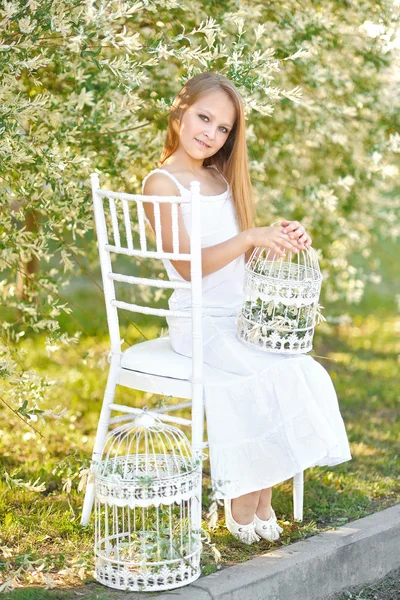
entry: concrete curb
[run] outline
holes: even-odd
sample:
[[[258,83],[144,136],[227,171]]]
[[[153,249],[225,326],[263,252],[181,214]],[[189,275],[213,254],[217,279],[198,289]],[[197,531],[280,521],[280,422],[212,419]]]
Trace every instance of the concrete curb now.
[[[210,575],[199,579],[193,584],[170,592],[143,594],[125,592],[117,598],[172,600],[323,600],[352,586],[366,584],[383,577],[400,566],[400,503],[395,506],[347,524],[339,528],[315,535],[307,539],[266,553],[239,565],[232,566]],[[113,593],[110,597],[116,598]]]

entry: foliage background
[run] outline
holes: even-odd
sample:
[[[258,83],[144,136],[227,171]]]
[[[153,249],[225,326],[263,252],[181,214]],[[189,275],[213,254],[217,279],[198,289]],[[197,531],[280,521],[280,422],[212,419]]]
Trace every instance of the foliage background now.
[[[86,418],[83,428],[73,429],[83,415],[69,410],[71,380],[80,381],[85,390],[71,393],[98,400],[101,395],[90,375],[106,369],[107,337],[93,225],[88,175],[99,170],[102,186],[139,193],[142,178],[158,161],[165,134],[169,106],[186,79],[204,70],[219,71],[234,81],[245,100],[249,157],[257,203],[258,225],[282,218],[302,220],[318,249],[325,278],[322,304],[329,303],[328,322],[345,324],[362,301],[365,288],[378,287],[390,256],[378,251],[382,246],[392,252],[399,233],[399,112],[398,3],[368,1],[363,3],[284,0],[278,4],[241,1],[140,0],[136,1],[14,0],[0,6],[0,163],[0,262],[1,324],[0,371],[3,379],[0,396],[7,422],[3,432],[3,448],[7,448],[1,470],[5,486],[37,495],[75,488],[87,465],[88,451],[81,446],[82,435],[90,448],[97,413]],[[125,325],[125,339],[138,340],[158,333],[139,319]],[[66,448],[55,435],[54,419],[77,433],[69,439],[73,458],[65,459]],[[29,450],[58,458],[57,466],[49,459],[40,471],[24,467],[30,460]],[[390,286],[388,309],[395,312],[395,290]],[[18,449],[10,459],[9,444]]]

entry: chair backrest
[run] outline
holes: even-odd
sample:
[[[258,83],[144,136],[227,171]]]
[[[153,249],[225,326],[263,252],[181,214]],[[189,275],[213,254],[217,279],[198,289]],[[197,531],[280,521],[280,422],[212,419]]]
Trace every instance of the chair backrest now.
[[[200,210],[200,182],[192,181],[190,185],[191,197],[187,199],[180,196],[155,196],[121,193],[100,188],[98,175],[94,172],[91,176],[91,181],[95,220],[100,260],[112,354],[121,354],[121,340],[118,315],[118,309],[152,315],[162,316],[187,317],[187,312],[156,308],[126,302],[117,298],[115,282],[120,282],[131,285],[173,289],[182,288],[190,289],[192,298],[192,318],[193,358],[201,357],[202,343],[201,337],[202,293]],[[190,261],[191,281],[173,281],[128,275],[113,270],[112,254],[141,258],[182,260]],[[178,204],[190,203],[191,209],[190,251],[187,255],[179,251]],[[160,210],[160,203],[167,203],[171,205],[173,252],[164,252],[162,244]],[[148,242],[146,234],[145,215],[143,203],[152,203],[154,207],[155,229],[155,251],[148,249]],[[136,213],[137,223],[131,218]],[[107,213],[110,218],[106,220],[106,204]]]
[[[201,457],[203,441],[204,408],[203,399],[203,349],[202,326],[202,273],[201,250],[201,213],[200,184],[197,180],[190,183],[190,198],[186,199],[180,196],[154,196],[122,193],[101,189],[98,175],[94,172],[91,176],[91,181],[95,220],[106,309],[111,345],[111,361],[118,361],[121,354],[121,340],[118,315],[118,309],[160,316],[187,317],[187,312],[143,306],[118,300],[115,283],[122,282],[133,286],[137,285],[164,288],[187,288],[191,290],[192,305],[191,309],[192,341],[192,379],[191,383],[192,395],[192,448],[196,457]],[[112,254],[132,257],[177,260],[185,260],[190,262],[190,281],[167,281],[159,279],[137,277],[114,272],[111,258]],[[178,204],[190,203],[191,210],[190,253],[186,254],[180,252],[179,243]],[[162,245],[160,209],[161,202],[171,204],[173,252],[164,252]],[[147,249],[145,217],[143,203],[150,203],[154,205],[156,251]],[[136,208],[137,222],[132,226],[132,207]],[[106,200],[110,217],[107,222],[105,211]],[[111,229],[109,237],[107,226],[111,220]],[[134,239],[139,240],[135,248]]]

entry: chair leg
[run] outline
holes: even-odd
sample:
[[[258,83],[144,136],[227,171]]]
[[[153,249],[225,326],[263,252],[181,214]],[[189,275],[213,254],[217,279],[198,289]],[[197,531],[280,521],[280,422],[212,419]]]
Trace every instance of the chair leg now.
[[[302,471],[294,475],[293,480],[293,498],[294,520],[303,521],[303,510],[304,488],[304,472]]]
[[[119,357],[115,357],[111,362],[110,369],[108,377],[100,416],[95,439],[94,448],[92,456],[92,463],[101,459],[103,448],[108,431],[111,413],[109,406],[114,400],[117,381],[117,376],[119,365]],[[91,467],[87,483],[82,511],[81,526],[87,526],[93,506],[94,496],[94,479]]]
[[[199,480],[199,484],[196,491],[195,500],[193,510],[191,517],[192,531],[194,531],[198,542],[201,543],[202,516],[202,488],[203,472],[202,463],[201,461],[198,468],[200,473]]]

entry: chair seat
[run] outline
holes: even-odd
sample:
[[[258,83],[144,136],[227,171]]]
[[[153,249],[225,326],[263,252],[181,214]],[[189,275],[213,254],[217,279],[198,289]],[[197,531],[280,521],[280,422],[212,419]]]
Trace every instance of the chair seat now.
[[[168,335],[158,338],[136,344],[132,346],[123,352],[121,360],[121,367],[124,369],[165,377],[184,380],[191,380],[192,376],[192,359],[174,352]]]

